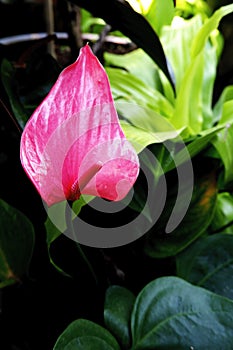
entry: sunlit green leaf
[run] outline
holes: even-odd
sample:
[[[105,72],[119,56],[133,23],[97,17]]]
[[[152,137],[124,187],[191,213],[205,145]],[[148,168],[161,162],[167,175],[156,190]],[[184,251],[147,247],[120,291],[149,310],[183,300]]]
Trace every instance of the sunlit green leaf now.
[[[107,68],[106,71],[110,80],[111,88],[113,95],[115,101],[120,100],[127,103],[135,104],[140,107],[150,108],[153,111],[165,117],[170,117],[173,112],[173,107],[169,101],[158,91],[144,84],[144,82],[139,78],[125,71],[119,69]]]
[[[162,0],[164,1],[157,0],[153,0],[150,6],[148,11],[145,14],[146,19],[147,19],[157,34],[159,35],[163,26],[168,25],[170,25],[174,15],[174,4],[173,0]]]
[[[191,51],[192,58],[198,55],[204,48],[206,42],[211,32],[218,28],[220,20],[225,16],[230,13],[233,12],[233,5],[229,5],[220,8],[216,11],[214,13],[205,23],[200,30],[198,34],[192,44]]]
[[[181,82],[191,62],[190,48],[193,40],[195,36],[198,32],[202,25],[202,18],[198,15],[193,18],[189,20],[185,20],[179,17],[175,17],[171,25],[172,26],[166,26],[162,28],[161,36],[160,37],[166,56],[170,63],[174,72],[176,84],[176,92],[178,93],[180,89]]]
[[[233,149],[233,123],[231,126],[229,123],[229,126],[227,125],[224,130],[221,131],[213,142],[214,147],[216,148],[221,158],[224,165],[225,172],[224,173],[224,178],[225,184],[230,183],[233,179],[233,170],[232,172],[233,166],[233,152],[229,151]]]
[[[223,91],[218,101],[214,107],[214,120],[219,123],[222,124],[226,123],[225,124],[233,122],[233,86],[227,86]]]
[[[105,65],[106,67],[110,66],[120,68],[127,71],[131,74],[143,81],[144,84],[152,88],[157,90],[162,91],[161,81],[159,77],[158,68],[151,58],[141,49],[137,49],[133,51],[123,55],[119,54],[114,54],[106,52],[104,53]]]

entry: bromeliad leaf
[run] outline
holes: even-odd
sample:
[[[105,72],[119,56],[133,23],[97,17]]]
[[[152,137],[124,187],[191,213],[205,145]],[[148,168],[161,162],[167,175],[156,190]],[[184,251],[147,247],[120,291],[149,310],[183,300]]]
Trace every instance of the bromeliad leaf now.
[[[233,180],[233,171],[232,173],[233,165],[233,153],[228,150],[231,150],[233,146],[233,124],[227,124],[223,130],[217,135],[216,139],[214,139],[212,143],[213,145],[216,149],[218,153],[219,154],[224,166],[224,181],[225,185],[231,183]]]
[[[227,5],[229,6],[224,6],[220,8],[216,11],[214,13],[205,23],[200,30],[198,34],[195,38],[192,44],[191,51],[192,58],[198,55],[204,48],[206,42],[210,35],[214,30],[218,28],[221,19],[228,14],[232,13],[233,11],[233,5]]]
[[[119,101],[134,104],[136,104],[140,107],[148,108],[162,116],[169,118],[172,116],[174,109],[171,103],[157,90],[147,85],[138,77],[132,74],[125,71],[119,69],[107,68],[106,70],[109,78],[114,99],[117,103]],[[143,117],[141,121],[143,124]]]

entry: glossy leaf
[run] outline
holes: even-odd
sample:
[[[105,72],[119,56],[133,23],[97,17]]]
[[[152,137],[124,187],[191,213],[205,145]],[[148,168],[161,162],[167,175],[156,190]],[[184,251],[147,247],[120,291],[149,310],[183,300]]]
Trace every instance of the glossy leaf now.
[[[148,284],[140,293],[137,298],[132,315],[131,326],[132,330],[133,342],[132,350],[170,349],[183,350],[192,348],[197,349],[206,349],[210,348],[214,350],[223,349],[231,349],[233,346],[233,331],[232,327],[233,317],[233,302],[226,298],[221,297],[202,288],[194,286],[177,277],[162,277]]]
[[[223,296],[233,299],[233,278],[232,274],[233,264],[233,235],[223,234],[217,234],[202,238],[179,255],[177,257],[177,275],[182,278],[192,283],[210,290]]]
[[[131,342],[130,326],[130,322],[131,314],[135,300],[135,296],[131,292],[125,288],[118,286],[112,286],[107,289],[105,298],[104,311],[104,316],[105,324],[107,328],[116,338],[123,349],[129,349]]]
[[[76,338],[74,339],[66,345],[63,349],[64,350],[94,350],[92,349],[99,350],[113,350],[115,349],[108,344],[108,343],[101,339],[97,337],[91,336],[81,336],[83,337]]]
[[[158,224],[157,223],[148,234],[145,249],[146,253],[152,257],[161,258],[175,255],[183,250],[199,237],[208,227],[213,217],[217,194],[217,186],[214,172],[208,175],[208,176],[198,179],[194,185],[194,187],[192,199],[188,209],[182,221],[176,229],[170,233],[165,233],[165,229],[175,201],[170,198],[170,202],[166,201],[166,210],[162,215]],[[186,192],[184,191],[181,198],[179,198],[180,209],[182,212],[182,203],[186,201]]]
[[[72,342],[70,346],[66,349],[73,349],[73,347],[76,343],[76,348],[79,341],[82,343],[82,338],[83,340],[83,346],[90,346],[91,343],[93,347],[95,343],[95,338],[99,338],[97,344],[104,344],[103,349],[120,350],[119,346],[114,338],[107,330],[100,326],[90,321],[83,319],[79,319],[72,322],[64,331],[59,337],[56,342],[54,346],[53,350],[64,350],[66,346],[67,346]],[[87,336],[89,339],[83,339]],[[88,347],[86,348],[84,347],[83,349],[90,349]]]
[[[24,214],[9,205],[4,201],[0,199],[0,220],[1,224],[0,237],[0,287],[4,285],[11,284],[20,280],[21,277],[27,274],[34,246],[34,230],[31,223]]]
[[[97,3],[95,0],[72,0],[72,2],[84,8],[90,12],[96,17],[102,18],[116,30],[116,29],[120,31],[148,54],[161,69],[170,81],[171,85],[173,85],[169,72],[165,55],[162,46],[158,37],[146,19],[140,14],[134,11],[127,3],[116,0],[102,0]],[[134,26],[136,22],[138,26]]]
[[[119,123],[112,96],[107,75],[102,66],[87,44],[82,48],[78,60],[64,70],[47,96],[35,111],[26,125],[21,138],[20,156],[23,167],[45,202],[50,206],[66,199],[72,201],[78,199],[82,193],[101,197],[111,200],[120,200],[125,197],[133,185],[138,175],[139,165],[136,153],[125,137]]]

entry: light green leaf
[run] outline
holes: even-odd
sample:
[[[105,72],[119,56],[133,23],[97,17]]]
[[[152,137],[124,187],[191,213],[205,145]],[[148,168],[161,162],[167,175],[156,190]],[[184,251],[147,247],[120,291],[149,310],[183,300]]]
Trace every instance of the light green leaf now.
[[[109,346],[105,349],[120,350],[119,346],[117,342],[113,336],[105,329],[97,324],[87,320],[83,319],[79,319],[72,322],[63,332],[59,337],[56,342],[54,346],[53,350],[64,350],[67,345],[72,341],[76,342],[78,338],[89,337],[95,337],[104,342]],[[71,347],[66,349],[76,349]]]
[[[104,316],[105,324],[108,329],[116,338],[123,349],[128,349],[131,343],[130,322],[131,314],[135,300],[135,296],[131,292],[125,288],[118,286],[112,286],[107,289],[105,299],[104,312]]]
[[[123,116],[124,120],[120,120],[121,125],[126,137],[133,145],[138,153],[140,152],[147,146],[154,143],[163,143],[164,141],[178,138],[179,140],[179,135],[183,132],[184,127],[177,131],[169,121],[169,120],[163,117],[154,111],[148,108],[137,105],[131,103],[123,102],[120,100],[115,103],[118,113]]]
[[[233,86],[231,85],[232,86],[227,86],[223,91],[218,101],[214,107],[214,120],[215,122],[219,122],[221,124],[225,124],[233,122]]]
[[[191,62],[190,48],[193,40],[195,36],[198,32],[202,25],[202,21],[201,16],[198,15],[189,20],[185,20],[180,17],[174,17],[173,21],[171,26],[167,26],[163,27],[160,38],[167,58],[172,67],[175,77],[177,95],[180,89],[181,83],[188,68]]]
[[[191,51],[191,55],[193,58],[197,56],[204,48],[207,40],[211,33],[213,31],[218,28],[220,20],[225,16],[230,13],[233,12],[233,3],[232,5],[224,6],[220,8],[216,11],[214,13],[204,24],[195,38],[192,44]]]
[[[142,80],[127,72],[120,69],[106,68],[106,71],[110,80],[111,88],[115,102],[116,101],[121,98],[121,102],[125,102],[137,105],[141,107],[148,108],[161,115],[169,118],[173,113],[173,107],[169,101],[158,91],[144,84]]]
[[[175,139],[182,130],[174,131],[176,130],[170,131],[160,131],[154,132],[145,130],[130,124],[125,121],[120,121],[123,130],[126,137],[131,143],[134,147],[137,152],[138,153],[139,153],[146,147],[151,144],[156,143],[161,143],[167,140]]]
[[[220,350],[218,349],[231,350],[233,347],[233,330],[232,326],[233,318],[233,302],[229,299],[220,296],[199,287],[194,286],[177,277],[162,277],[150,283],[141,291],[136,300],[132,315],[131,323],[133,342],[132,350],[167,349],[173,350],[202,349],[207,349]]]
[[[177,264],[177,275],[192,283],[210,290],[223,296],[233,299],[233,277],[232,273],[233,267],[233,236],[231,235],[221,233],[202,238],[200,239],[179,255],[178,255],[176,260]]]
[[[233,152],[231,151],[233,148],[233,123],[231,126],[230,124],[225,127],[225,130],[223,130],[218,134],[216,139],[212,142],[214,147],[216,148],[221,158],[224,165],[225,172],[224,173],[224,181],[226,185],[232,181],[233,181]]]
[[[161,30],[163,26],[168,25],[170,25],[174,15],[174,2],[171,0],[162,0],[164,1],[157,0],[153,0],[149,8],[149,9],[145,15],[146,18],[153,28],[158,35],[160,35]]]
[[[172,124],[177,128],[187,126],[191,135],[197,134],[202,130],[203,120],[202,92],[203,77],[204,71],[204,55],[205,54],[201,53],[196,60],[193,60],[185,74],[181,82],[180,88],[177,97],[175,109],[174,114],[171,120]]]
[[[119,54],[114,54],[106,52],[104,53],[105,67],[111,66],[120,68],[128,72],[141,80],[145,85],[149,86],[153,89],[157,90],[162,91],[161,81],[159,77],[158,68],[154,62],[143,50],[139,48],[128,53],[123,55]]]

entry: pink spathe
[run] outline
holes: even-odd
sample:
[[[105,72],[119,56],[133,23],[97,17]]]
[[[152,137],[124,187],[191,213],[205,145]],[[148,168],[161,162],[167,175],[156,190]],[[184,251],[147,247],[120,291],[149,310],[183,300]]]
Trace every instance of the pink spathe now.
[[[115,201],[120,200],[126,196],[136,180],[139,172],[139,162],[136,152],[124,135],[120,125],[115,108],[108,78],[104,69],[87,44],[80,51],[78,59],[72,64],[62,71],[48,95],[35,111],[26,125],[21,138],[20,153],[21,162],[25,171],[37,189],[43,200],[50,206],[65,199],[73,201],[79,198],[82,193],[101,197]]]

